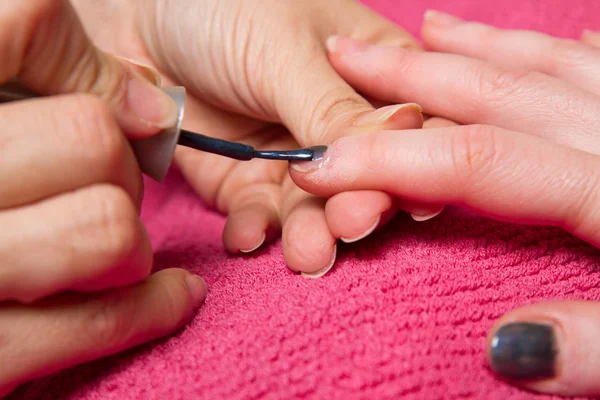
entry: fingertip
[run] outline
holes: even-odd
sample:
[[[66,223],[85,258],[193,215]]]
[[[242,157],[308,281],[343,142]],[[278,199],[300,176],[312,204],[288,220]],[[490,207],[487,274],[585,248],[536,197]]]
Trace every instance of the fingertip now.
[[[335,195],[327,200],[325,211],[327,221],[330,231],[334,237],[339,238],[346,243],[353,243],[365,238],[381,226],[389,221],[389,217],[386,214],[390,212],[395,213],[394,201],[392,197],[384,192],[372,191],[356,191],[352,192],[343,192]]]
[[[208,289],[206,283],[202,277],[196,275],[189,274],[185,279],[192,302],[193,308],[197,308],[201,306],[204,302],[206,298],[208,293]]]
[[[227,251],[234,254],[239,253],[250,253],[255,251],[274,237],[276,232],[279,232],[280,228],[277,211],[265,204],[254,204],[248,204],[239,209],[231,211],[227,219],[223,233],[223,242]]]
[[[323,203],[320,199],[310,198],[302,201],[294,207],[288,216],[284,224],[282,237],[283,247],[283,253],[286,264],[292,271],[313,274],[324,270],[329,271],[335,261],[336,239],[330,232],[326,220]]]

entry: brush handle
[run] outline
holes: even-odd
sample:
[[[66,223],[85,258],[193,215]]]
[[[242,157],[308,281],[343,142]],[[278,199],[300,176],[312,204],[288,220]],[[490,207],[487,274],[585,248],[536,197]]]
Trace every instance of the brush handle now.
[[[172,127],[164,130],[156,135],[145,139],[129,140],[130,143],[142,172],[157,182],[161,182],[167,173],[173,158],[173,155],[181,133],[181,124],[183,120],[186,96],[186,91],[184,87],[171,87],[162,89],[175,101],[178,109],[178,116],[176,124]],[[0,86],[0,103],[2,103],[25,100],[42,96],[33,92],[16,80],[12,80]]]

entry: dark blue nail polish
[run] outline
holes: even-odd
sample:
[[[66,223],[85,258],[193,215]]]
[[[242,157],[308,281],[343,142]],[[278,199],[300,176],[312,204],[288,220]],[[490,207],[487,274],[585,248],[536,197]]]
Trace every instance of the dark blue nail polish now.
[[[511,379],[539,379],[553,377],[555,370],[555,361],[557,352],[553,327],[549,325],[536,323],[513,323],[502,326],[496,333],[491,343],[491,366],[499,374]]]

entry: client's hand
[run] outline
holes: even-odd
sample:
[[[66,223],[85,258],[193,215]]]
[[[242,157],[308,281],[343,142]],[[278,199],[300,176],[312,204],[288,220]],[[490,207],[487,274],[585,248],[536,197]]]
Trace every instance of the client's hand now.
[[[341,136],[378,129],[421,128],[422,118],[419,108],[397,106],[376,110],[334,71],[327,58],[326,42],[330,35],[339,34],[390,44],[416,46],[416,42],[407,33],[354,0],[316,0],[294,1],[268,0],[205,0],[201,1],[157,0],[76,0],[76,4],[86,23],[86,27],[101,46],[114,52],[151,64],[161,71],[165,84],[184,84],[189,92],[185,126],[211,136],[240,141],[265,149],[285,149],[332,142]],[[347,194],[343,202],[324,208],[324,201],[297,189],[287,174],[287,163],[261,160],[241,162],[180,147],[175,154],[175,160],[183,174],[205,202],[228,214],[223,240],[228,251],[235,253],[253,251],[282,232],[284,257],[289,268],[316,278],[325,273],[335,262],[337,238],[348,242],[358,240],[383,223],[395,212],[395,205],[388,194],[374,191]]]
[[[142,192],[141,173],[124,133],[131,137],[148,136],[173,123],[176,117],[175,105],[165,94],[124,64],[92,46],[68,2],[56,0],[39,1],[0,1],[0,84],[16,76],[36,92],[49,95],[63,93],[86,92],[91,94],[69,94],[0,105],[0,337],[0,398],[10,392],[20,383],[68,367],[114,353],[172,332],[187,322],[207,294],[203,280],[179,269],[164,270],[149,278],[153,258],[149,240],[138,215]]]
[[[498,30],[480,24],[464,23],[450,16],[429,13],[423,32],[426,44],[435,50],[456,54],[429,53],[393,47],[374,47],[344,38],[337,39],[331,58],[338,72],[356,88],[372,96],[393,102],[414,101],[422,106],[425,113],[450,119],[466,125],[409,131],[386,131],[339,139],[328,149],[323,159],[315,162],[292,164],[290,171],[295,183],[309,192],[334,199],[342,192],[357,190],[382,190],[404,200],[467,207],[491,218],[518,223],[557,225],[600,248],[600,64],[600,49],[581,42],[557,39],[535,32]],[[517,384],[539,391],[567,395],[600,395],[600,302],[565,301],[539,304],[518,309],[503,317],[492,330],[489,339],[489,360],[494,369]],[[583,40],[591,43],[597,36],[587,33]]]

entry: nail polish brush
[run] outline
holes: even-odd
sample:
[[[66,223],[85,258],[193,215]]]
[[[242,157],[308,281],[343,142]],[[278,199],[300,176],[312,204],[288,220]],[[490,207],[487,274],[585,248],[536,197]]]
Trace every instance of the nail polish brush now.
[[[292,150],[279,151],[275,150],[258,150],[246,144],[228,141],[181,129],[184,113],[186,97],[186,91],[184,87],[171,87],[162,89],[173,99],[177,106],[178,112],[178,117],[175,125],[151,137],[137,140],[129,140],[142,172],[156,181],[161,182],[164,178],[171,164],[176,146],[179,145],[239,160],[246,161],[258,158],[272,160],[295,161],[307,161],[320,159],[327,148],[326,146],[315,146]],[[40,96],[34,93],[16,81],[12,81],[0,86],[0,103],[24,100]]]

